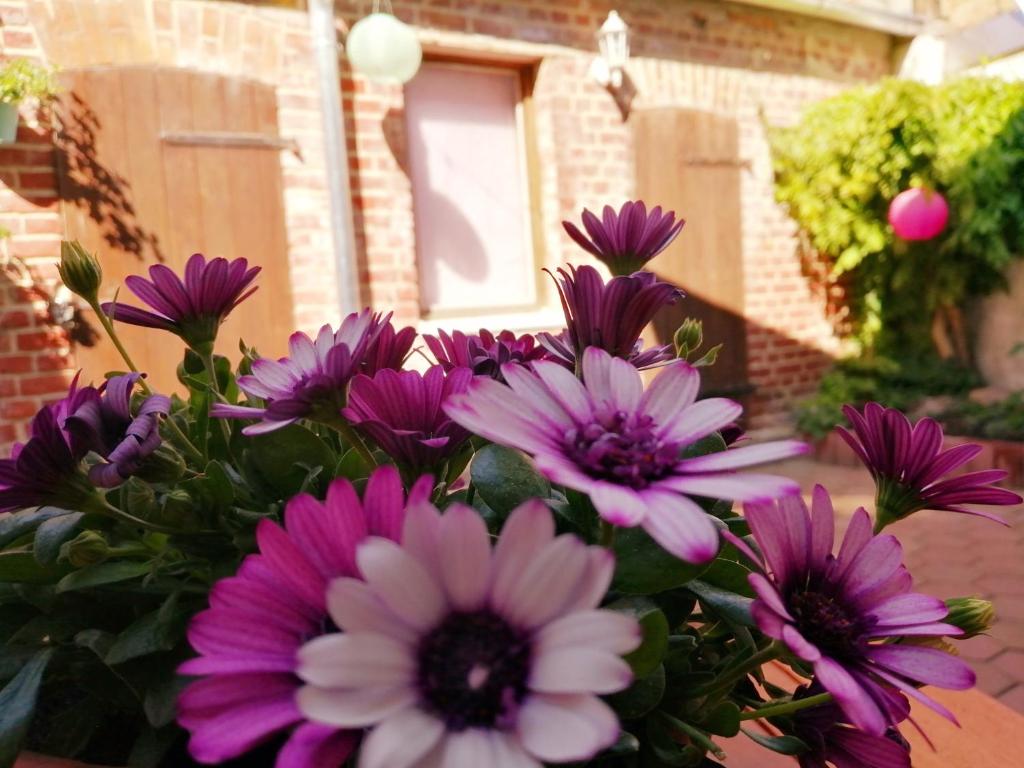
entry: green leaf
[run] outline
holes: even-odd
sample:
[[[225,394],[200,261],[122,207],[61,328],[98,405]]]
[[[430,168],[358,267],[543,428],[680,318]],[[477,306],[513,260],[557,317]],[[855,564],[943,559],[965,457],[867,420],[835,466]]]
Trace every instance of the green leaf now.
[[[738,735],[740,728],[740,709],[736,704],[730,701],[723,701],[714,707],[701,722],[703,729],[714,734],[727,737],[732,737]]]
[[[534,466],[522,453],[506,447],[491,444],[486,446],[475,454],[470,469],[471,479],[481,497],[491,509],[504,518],[521,503],[531,498],[548,499],[551,491],[550,483],[538,473]]]
[[[110,561],[89,566],[77,571],[70,573],[59,581],[57,585],[57,592],[66,592],[129,580],[149,573],[152,569],[152,565],[148,562],[126,561]]]
[[[636,678],[642,678],[653,672],[661,663],[668,646],[669,627],[665,615],[655,603],[648,598],[637,596],[630,596],[621,598],[606,606],[606,609],[630,615],[637,620],[643,633],[640,646],[634,651],[624,657],[631,667]]]
[[[180,693],[188,683],[188,679],[173,674],[169,677],[158,681],[147,690],[143,704],[148,722],[155,728],[161,728],[173,722],[177,713],[177,700]]]
[[[718,558],[711,565],[701,576],[700,581],[715,587],[747,597],[754,598],[753,588],[749,584],[748,577],[751,572],[749,568],[735,561]]]
[[[772,751],[785,755],[793,756],[802,754],[809,751],[809,746],[805,742],[798,738],[790,735],[778,736],[769,736],[761,734],[751,730],[742,729],[743,733],[760,745]]]
[[[701,603],[723,617],[736,624],[749,627],[756,626],[749,609],[754,600],[700,581],[693,581],[688,584],[687,588],[695,594]]]
[[[83,514],[76,512],[51,518],[43,522],[36,530],[33,548],[35,558],[41,565],[52,565],[57,561],[61,545],[66,541],[74,537],[77,533]]]
[[[624,691],[608,696],[607,700],[622,720],[628,721],[641,718],[660,704],[665,692],[666,681],[665,668],[660,664],[648,675],[634,681],[632,685]]]
[[[616,568],[612,589],[629,594],[650,595],[685,585],[702,574],[709,564],[696,565],[683,562],[660,547],[641,527],[618,529],[615,542]]]
[[[314,433],[298,425],[291,425],[267,435],[254,436],[248,439],[248,456],[261,479],[283,498],[289,498],[301,490],[311,472],[332,472],[337,464],[337,459],[330,447]]]
[[[373,469],[370,466],[357,449],[353,448],[349,448],[339,460],[334,472],[334,477],[343,477],[353,481],[360,479],[367,478]]]
[[[0,516],[0,548],[7,546],[11,542],[32,531],[45,521],[51,518],[66,515],[69,511],[52,507],[42,507],[35,510],[11,513],[7,515]]]
[[[0,768],[11,768],[21,749],[22,742],[30,724],[35,710],[38,694],[43,675],[53,653],[53,649],[45,649],[35,654],[20,671],[0,692]]]
[[[109,665],[116,665],[135,658],[153,653],[170,650],[180,641],[183,636],[187,617],[186,612],[176,605],[176,595],[172,595],[167,602],[175,606],[172,610],[166,611],[162,608],[138,619],[121,633],[107,652],[104,660]]]
[[[67,571],[67,567],[44,565],[39,563],[32,552],[27,550],[11,550],[0,553],[0,582],[8,582],[40,584],[48,584],[58,582]]]

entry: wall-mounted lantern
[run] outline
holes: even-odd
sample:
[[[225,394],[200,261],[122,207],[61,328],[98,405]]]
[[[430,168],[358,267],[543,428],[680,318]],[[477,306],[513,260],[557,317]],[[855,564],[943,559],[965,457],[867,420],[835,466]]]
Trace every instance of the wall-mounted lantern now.
[[[346,53],[353,68],[358,74],[376,82],[402,84],[411,80],[418,70],[422,61],[422,49],[415,30],[394,16],[388,0],[384,0],[382,10],[380,0],[375,0],[372,13],[356,22],[348,33],[345,44]]]
[[[618,89],[622,87],[624,70],[629,58],[629,29],[616,10],[612,10],[597,33],[600,56],[594,60],[591,66],[591,74],[597,82],[607,88]]]

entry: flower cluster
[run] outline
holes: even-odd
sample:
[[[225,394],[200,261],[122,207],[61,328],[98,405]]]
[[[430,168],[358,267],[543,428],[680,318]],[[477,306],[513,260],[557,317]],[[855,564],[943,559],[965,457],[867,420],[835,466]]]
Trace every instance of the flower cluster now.
[[[784,738],[760,738],[761,745],[796,755],[802,767],[907,768],[910,746],[900,733],[914,702],[952,716],[926,688],[967,689],[975,676],[949,645],[988,629],[993,606],[978,598],[941,599],[914,591],[898,539],[884,528],[922,509],[974,512],[968,505],[1020,503],[993,469],[946,477],[978,453],[973,446],[944,449],[941,428],[928,418],[916,424],[876,404],[846,411],[853,430],[841,432],[869,468],[878,489],[875,515],[857,509],[842,535],[826,489],[815,487],[808,507],[798,485],[770,465],[806,452],[798,440],[757,441],[744,436],[740,403],[701,395],[701,368],[714,363],[716,347],[688,363],[703,340],[698,322],[688,321],[668,344],[643,349],[640,336],[660,310],[684,295],[642,268],[683,229],[673,213],[631,202],[565,226],[569,237],[613,271],[608,280],[593,266],[566,266],[555,275],[566,328],[539,335],[439,330],[422,338],[432,357],[413,355],[417,332],[367,308],[311,335],[296,331],[283,358],[264,359],[245,349],[237,366],[212,352],[221,323],[253,290],[257,271],[242,260],[190,258],[182,278],[160,265],[126,283],[153,311],[109,303],[100,321],[130,368],[94,387],[73,382],[66,398],[39,410],[27,441],[0,463],[0,581],[5,613],[0,640],[12,679],[0,693],[16,713],[0,724],[0,739],[96,761],[175,765],[234,763],[296,768],[531,768],[563,764],[710,766],[723,755],[713,738],[738,733],[740,720],[764,720]],[[189,344],[172,397],[134,368],[113,320],[174,332]],[[71,289],[99,308],[102,269],[80,245],[67,245],[61,270]],[[803,680],[792,692],[762,685],[766,663],[786,665]]]

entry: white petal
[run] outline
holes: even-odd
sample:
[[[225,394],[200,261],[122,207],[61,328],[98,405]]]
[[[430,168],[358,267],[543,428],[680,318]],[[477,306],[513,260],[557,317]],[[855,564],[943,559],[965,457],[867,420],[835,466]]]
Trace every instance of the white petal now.
[[[614,713],[604,702],[591,695],[537,695],[528,699],[519,713],[517,728],[521,742],[529,753],[542,761],[563,762],[588,759],[615,742],[620,732],[620,726]]]
[[[494,551],[491,592],[493,602],[497,605],[507,602],[509,592],[513,589],[523,571],[536,554],[553,539],[555,530],[554,521],[550,511],[540,500],[530,500],[522,504],[511,513],[504,525]]]
[[[308,683],[324,688],[381,686],[390,687],[411,683],[416,671],[416,663],[413,652],[409,647],[384,635],[367,633],[336,633],[322,636],[308,642],[299,649],[297,674]]]
[[[638,646],[642,639],[642,632],[637,621],[627,614],[606,610],[587,610],[575,612],[560,618],[546,625],[537,633],[535,643],[535,652],[541,654],[555,649],[580,647],[597,649],[620,655],[630,652]]]
[[[614,575],[615,563],[614,554],[609,550],[599,546],[589,546],[587,553],[587,568],[579,583],[577,592],[565,607],[563,613],[593,609],[600,605],[607,593]]]
[[[623,690],[631,684],[633,676],[630,666],[618,656],[608,652],[591,648],[576,647],[558,649],[540,654],[534,661],[528,684],[532,690],[544,693],[587,693],[608,694]]]
[[[437,624],[447,607],[444,595],[440,587],[421,563],[393,542],[382,538],[370,537],[357,550],[357,563],[367,583],[395,614],[411,625],[422,630],[431,628]]]
[[[714,558],[719,548],[719,533],[709,516],[693,501],[674,492],[649,490],[644,493],[648,508],[648,514],[642,524],[644,530],[654,538],[662,548],[684,561],[692,563],[705,563]]]
[[[418,695],[412,687],[349,689],[325,689],[307,685],[297,691],[296,702],[299,708],[307,718],[325,724],[343,728],[358,728],[372,725],[385,719],[414,703]]]
[[[590,490],[589,494],[594,506],[603,519],[617,526],[632,527],[642,523],[647,513],[647,506],[643,497],[636,491],[628,487],[609,482],[595,482]]]
[[[697,370],[684,361],[677,361],[662,368],[648,387],[641,401],[640,410],[652,417],[656,425],[665,425],[675,420],[680,412],[694,403],[699,390],[700,376]]]
[[[438,549],[441,519],[439,512],[428,500],[421,499],[417,502],[411,502],[407,508],[402,535],[402,547],[432,573],[437,580],[441,579],[440,557]]]
[[[327,592],[327,606],[329,614],[337,626],[346,632],[371,632],[386,635],[407,643],[415,642],[417,635],[414,630],[399,620],[391,610],[382,602],[365,582],[351,578],[339,578],[329,584]]]
[[[588,347],[583,354],[583,377],[586,387],[595,403],[608,403],[616,409],[631,413],[637,410],[643,391],[643,384],[640,374],[634,366],[623,360],[616,358],[596,347]]]
[[[497,594],[492,595],[492,604],[513,623],[529,628],[540,626],[561,613],[581,587],[581,580],[588,568],[587,547],[573,536],[563,535],[550,542],[530,560],[502,601]]]
[[[445,589],[453,606],[460,610],[471,611],[480,608],[487,596],[491,572],[491,547],[487,528],[481,516],[470,507],[458,503],[448,509],[441,521],[440,562]]]
[[[402,710],[389,717],[373,729],[363,742],[360,752],[359,768],[407,768],[417,764],[421,757],[434,747],[444,732],[444,723],[413,706]]]
[[[449,733],[446,738],[444,744],[443,758],[441,764],[445,768],[473,768],[493,765],[492,756],[493,752],[488,731],[476,728],[472,728],[456,733]]]

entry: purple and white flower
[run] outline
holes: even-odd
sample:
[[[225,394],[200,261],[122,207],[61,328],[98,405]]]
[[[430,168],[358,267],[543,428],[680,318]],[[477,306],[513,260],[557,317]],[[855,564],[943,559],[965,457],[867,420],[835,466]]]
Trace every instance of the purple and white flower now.
[[[187,637],[199,656],[181,665],[180,674],[202,678],[191,683],[180,696],[178,722],[191,733],[189,752],[200,762],[215,763],[237,757],[282,731],[290,734],[276,761],[277,768],[338,768],[357,745],[357,733],[308,719],[296,704],[296,693],[301,687],[296,654],[305,643],[334,629],[327,611],[327,586],[337,577],[359,578],[356,547],[368,537],[392,543],[400,538],[405,516],[406,501],[398,474],[393,467],[380,467],[370,477],[361,502],[349,481],[340,478],[331,483],[324,503],[302,493],[287,503],[284,528],[264,519],[255,531],[260,553],[246,557],[236,575],[219,581],[210,592],[210,607],[193,618]],[[424,503],[432,487],[428,478],[411,489],[408,504]]]
[[[298,674],[306,683],[297,696],[298,706],[307,718],[340,728],[371,728],[361,747],[358,768],[425,768],[436,766],[487,766],[491,768],[540,768],[541,764],[586,760],[616,742],[620,729],[615,713],[598,696],[628,688],[633,674],[621,655],[636,648],[642,636],[634,617],[597,608],[605,594],[615,566],[612,554],[603,548],[586,545],[572,535],[555,536],[552,514],[536,499],[520,506],[510,516],[493,550],[484,520],[470,507],[454,504],[443,517],[428,503],[409,508],[401,544],[372,537],[358,549],[357,560],[363,579],[341,578],[329,585],[327,604],[332,619],[345,634],[326,635],[306,643],[298,653]]]
[[[537,345],[535,337],[530,334],[517,335],[506,329],[496,335],[485,329],[480,329],[479,334],[467,334],[456,330],[449,334],[440,329],[436,336],[424,335],[424,340],[437,362],[446,370],[461,367],[470,368],[475,375],[488,376],[502,381],[501,366],[508,362],[525,365],[548,356],[544,347]]]
[[[210,414],[220,418],[260,419],[261,423],[248,426],[242,431],[248,435],[268,433],[306,418],[330,423],[336,420],[346,401],[349,382],[358,373],[376,373],[381,365],[401,365],[415,336],[413,329],[407,328],[396,334],[390,322],[390,314],[383,316],[367,309],[347,316],[336,332],[327,324],[321,328],[315,341],[302,332],[295,332],[289,339],[289,356],[276,361],[265,358],[254,360],[251,374],[238,377],[238,387],[249,395],[264,400],[263,408],[217,403]]]
[[[856,510],[837,553],[833,553],[835,523],[831,500],[823,487],[815,486],[810,512],[800,496],[785,497],[777,503],[747,503],[744,513],[763,556],[764,573],[753,573],[748,578],[757,595],[752,607],[755,621],[764,634],[782,642],[813,669],[816,681],[830,694],[852,723],[869,734],[880,736],[902,719],[887,688],[895,688],[955,721],[951,713],[918,689],[924,684],[959,690],[972,687],[976,679],[968,664],[940,649],[890,641],[905,637],[926,637],[962,634],[957,628],[943,622],[948,610],[942,599],[912,592],[912,578],[902,563],[902,545],[891,535],[873,535],[869,515],[863,508]],[[762,563],[739,538],[725,534],[751,558]]]
[[[438,364],[425,372],[382,370],[371,377],[364,375],[356,376],[351,383],[347,407],[341,412],[344,417],[400,465],[408,476],[417,476],[427,472],[436,474],[470,437],[470,433],[446,415],[442,407],[452,396],[465,391],[474,375],[468,368],[456,368],[447,372]]]
[[[132,390],[142,374],[129,373],[110,378],[98,390],[91,387],[84,389],[85,397],[78,403],[70,407],[64,423],[65,430],[107,461],[91,467],[88,474],[90,480],[98,486],[107,488],[117,486],[137,472],[162,443],[159,428],[160,417],[170,411],[170,398],[156,393],[145,398],[133,416],[131,409]]]
[[[876,505],[878,529],[922,509],[941,510],[981,516],[1005,524],[1001,518],[989,512],[972,509],[964,505],[1016,505],[1022,502],[1021,495],[992,485],[1007,477],[1007,471],[994,469],[971,472],[952,477],[945,477],[978,455],[982,449],[978,444],[962,444],[943,451],[943,430],[932,418],[923,418],[914,425],[899,410],[868,402],[862,414],[850,405],[844,406],[843,411],[852,426],[852,432],[840,426],[837,431],[869,469],[876,484]]]
[[[671,244],[681,231],[685,223],[682,219],[676,221],[674,212],[663,212],[661,207],[657,206],[648,212],[643,201],[626,201],[617,213],[611,206],[604,206],[601,219],[586,208],[582,214],[582,222],[586,235],[570,222],[563,220],[563,226],[568,235],[581,247],[604,263],[614,275],[628,275],[643,269],[648,262]]]
[[[715,556],[719,545],[717,529],[709,516],[687,495],[748,501],[799,492],[797,483],[776,475],[736,474],[736,469],[805,453],[807,446],[794,440],[741,447],[695,458],[682,458],[683,451],[702,438],[734,422],[743,408],[737,403],[719,397],[697,401],[700,379],[698,371],[682,360],[664,366],[645,392],[639,371],[630,364],[592,346],[584,351],[582,362],[583,383],[558,363],[537,360],[530,370],[511,364],[502,368],[508,387],[490,379],[475,378],[465,394],[451,397],[444,410],[464,428],[498,443],[514,447],[534,456],[538,470],[556,483],[588,494],[601,517],[615,525],[629,527],[640,525],[666,550],[689,562],[707,562]]]
[[[642,350],[641,334],[661,308],[672,304],[683,295],[680,290],[660,280],[653,273],[639,272],[631,275],[613,277],[606,283],[595,268],[588,266],[570,267],[568,272],[559,268],[557,277],[552,275],[558,289],[566,321],[566,331],[560,335],[541,333],[538,338],[552,356],[571,368],[576,366],[586,348],[593,347],[602,349],[615,356],[628,360],[638,368],[644,368],[673,359],[675,355],[671,344]]]
[[[125,283],[132,292],[155,311],[145,310],[119,302],[107,302],[102,305],[103,311],[113,320],[135,325],[166,330],[179,335],[191,348],[206,351],[215,340],[219,326],[233,309],[258,289],[250,286],[260,271],[260,267],[249,267],[246,259],[241,258],[229,261],[223,258],[214,258],[208,262],[203,255],[198,253],[191,256],[186,265],[184,282],[169,268],[161,264],[151,266],[149,270],[150,280],[134,275],[126,278]]]

